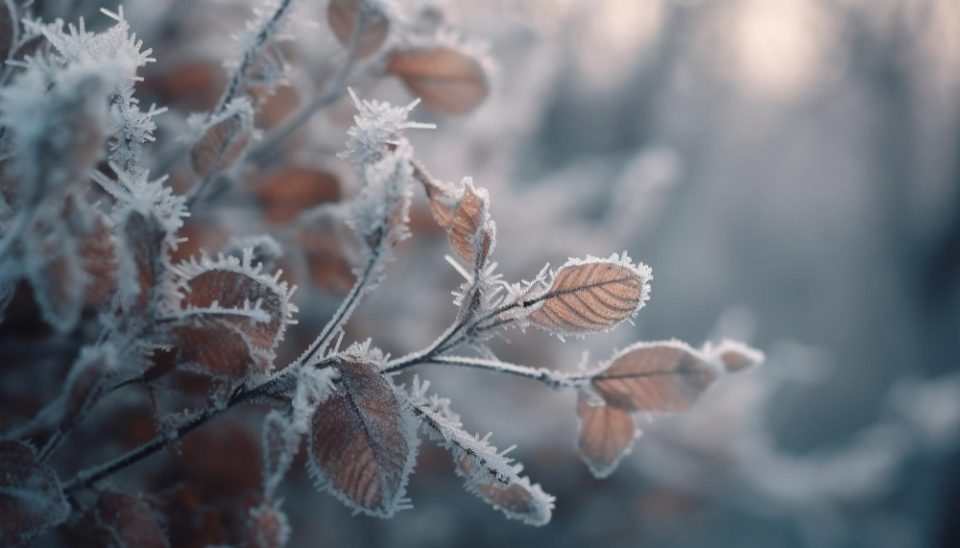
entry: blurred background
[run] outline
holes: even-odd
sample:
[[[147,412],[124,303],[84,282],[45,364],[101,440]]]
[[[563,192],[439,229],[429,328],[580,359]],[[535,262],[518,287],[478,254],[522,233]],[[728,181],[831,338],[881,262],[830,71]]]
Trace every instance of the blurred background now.
[[[654,418],[620,468],[607,480],[595,480],[577,456],[574,394],[551,391],[535,383],[465,370],[422,369],[472,431],[491,432],[497,446],[519,445],[514,454],[533,481],[558,498],[552,523],[537,529],[507,520],[462,488],[447,454],[425,442],[409,491],[415,508],[387,521],[359,516],[314,488],[304,472],[296,471],[283,486],[295,546],[408,546],[893,547],[960,546],[960,145],[960,2],[950,0],[397,0],[400,14],[435,10],[468,37],[489,43],[489,54],[499,67],[488,102],[467,117],[440,118],[419,107],[411,118],[439,124],[437,130],[411,133],[417,155],[436,177],[453,182],[467,175],[489,190],[499,236],[493,257],[508,280],[533,277],[545,263],[562,264],[568,257],[626,252],[654,269],[652,299],[636,321],[609,334],[563,343],[540,332],[513,333],[495,349],[507,361],[574,371],[585,352],[593,364],[633,341],[679,338],[695,346],[724,337],[740,338],[767,353],[767,363],[758,370],[726,378],[686,415]],[[148,68],[140,96],[172,109],[159,118],[158,157],[183,129],[186,114],[215,104],[224,80],[220,62],[238,54],[234,35],[250,13],[246,0],[127,0],[126,15],[159,62]],[[450,295],[459,277],[442,259],[448,248],[418,194],[413,239],[402,245],[385,285],[365,303],[348,329],[348,339],[367,338],[395,355],[423,347],[436,337],[455,314]],[[325,2],[303,2],[287,44],[288,80],[263,112],[263,127],[276,122],[327,79],[343,50],[325,25]],[[332,156],[341,149],[352,111],[348,100],[321,114],[287,147],[285,159],[338,175],[330,200],[355,193],[347,168]],[[331,252],[319,244],[309,252],[326,266],[290,265],[307,273],[296,298],[303,313],[298,331],[287,338],[288,353],[295,356],[336,305],[344,285]],[[256,421],[242,415],[238,426],[224,424],[210,447],[226,459],[258,454]],[[404,104],[412,99],[399,81],[389,79],[355,83],[358,95]],[[195,220],[184,254],[218,247],[226,238]],[[238,500],[256,477],[208,486]],[[258,231],[227,210],[219,225],[240,234]],[[98,22],[95,1],[73,12]]]

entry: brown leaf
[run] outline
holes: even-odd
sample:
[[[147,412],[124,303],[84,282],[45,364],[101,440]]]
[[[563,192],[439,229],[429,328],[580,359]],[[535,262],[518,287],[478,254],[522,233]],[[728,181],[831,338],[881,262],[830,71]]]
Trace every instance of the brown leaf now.
[[[247,545],[250,548],[280,548],[288,543],[290,535],[290,527],[285,513],[276,505],[269,505],[265,504],[251,509],[249,524],[249,537]]]
[[[705,351],[709,356],[718,360],[727,372],[732,373],[739,372],[762,364],[765,358],[763,353],[740,342],[727,339],[724,339],[720,344],[714,347],[708,347]]]
[[[170,546],[150,505],[139,497],[129,494],[116,491],[102,491],[95,504],[82,519],[79,533],[98,546],[106,546],[120,548],[128,547],[161,548]]]
[[[80,237],[79,254],[89,279],[85,294],[86,305],[96,306],[106,302],[116,292],[117,284],[117,260],[114,240],[110,226],[104,216],[98,216],[94,221],[92,229]]]
[[[243,153],[251,137],[252,131],[252,113],[247,110],[238,109],[211,124],[194,145],[191,151],[191,162],[195,173],[201,177],[207,177],[221,173],[231,166]]]
[[[415,430],[405,409],[401,405],[391,384],[380,372],[377,364],[357,361],[345,361],[338,366],[342,391],[331,396],[319,405],[313,415],[309,443],[309,460],[311,472],[320,487],[328,490],[352,508],[372,516],[390,517],[399,509],[406,481],[412,469],[417,441]]]
[[[65,520],[69,514],[70,508],[63,495],[58,477],[52,469],[37,460],[34,450],[26,444],[16,441],[1,441],[0,446],[0,545],[7,546],[19,545],[29,541],[50,528]]]
[[[426,106],[440,114],[451,115],[465,114],[473,110],[483,102],[489,93],[489,84],[481,64],[475,59],[453,49],[443,47],[430,49],[414,49],[396,52],[390,57],[387,68],[388,72],[399,77],[410,91],[422,100]]]
[[[649,291],[648,282],[650,278],[649,269],[643,265],[636,267],[626,262],[611,260],[588,259],[584,262],[575,262],[562,267],[553,278],[550,288],[533,301],[542,302],[528,317],[533,324],[559,334],[576,334],[605,331],[629,318],[644,305]]]
[[[336,177],[328,172],[302,167],[292,167],[273,172],[256,183],[255,191],[263,210],[264,216],[268,222],[278,224],[291,221],[304,212],[320,204],[339,201],[341,197],[340,186]]]
[[[661,412],[678,412],[688,409],[718,377],[719,369],[686,344],[674,341],[639,343],[631,346],[616,354],[608,365],[591,380],[593,387],[608,405],[632,411]]]
[[[485,189],[478,189],[473,186],[472,181],[468,178],[463,181],[458,192],[440,185],[433,180],[417,167],[414,174],[424,185],[427,194],[431,212],[439,225],[446,230],[451,246],[459,257],[469,265],[484,265],[494,242],[495,228],[489,214],[489,199]]]
[[[457,459],[458,474],[467,479],[466,488],[511,519],[517,519],[529,525],[541,526],[551,521],[553,498],[543,492],[538,485],[532,485],[527,477],[522,477],[506,486],[495,481],[484,481],[480,479],[484,475],[475,473],[473,460],[465,455]]]
[[[121,275],[127,275],[136,280],[136,294],[127,297],[135,300],[127,305],[139,311],[144,311],[151,303],[157,288],[162,268],[161,261],[162,245],[166,234],[160,222],[152,216],[147,216],[134,210],[124,220],[120,228],[120,232],[124,246],[129,255],[122,258],[128,261],[126,271]]]
[[[615,470],[621,459],[629,453],[638,434],[633,418],[628,410],[602,404],[594,404],[580,393],[577,404],[577,412],[579,420],[579,434],[578,445],[581,456],[593,474],[599,478],[607,477]]]
[[[285,286],[277,286],[262,278],[225,266],[204,269],[185,281],[187,291],[181,304],[186,309],[211,307],[215,302],[224,310],[238,309],[259,302],[261,310],[269,317],[269,321],[257,322],[245,316],[231,315],[203,314],[187,323],[175,327],[173,333],[178,343],[180,362],[192,364],[207,374],[238,379],[249,373],[266,373],[272,362],[274,349],[281,338],[290,314],[290,307]]]
[[[16,10],[12,0],[2,0],[0,3],[0,61],[4,61],[8,59],[17,41],[18,27],[18,19]]]
[[[377,9],[365,0],[329,0],[327,15],[330,26],[338,40],[345,46],[349,46],[357,24],[358,17],[363,13],[363,21],[357,45],[356,54],[358,58],[365,57],[379,49],[386,39],[389,29],[389,20]]]

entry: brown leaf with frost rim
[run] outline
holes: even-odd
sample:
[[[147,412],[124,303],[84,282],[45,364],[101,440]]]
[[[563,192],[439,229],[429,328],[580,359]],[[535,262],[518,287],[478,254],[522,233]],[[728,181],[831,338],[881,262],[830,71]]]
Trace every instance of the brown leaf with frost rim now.
[[[252,131],[252,118],[248,112],[237,110],[214,122],[206,129],[192,148],[190,154],[191,162],[194,172],[201,177],[208,177],[223,172],[233,164],[243,153],[251,137]]]
[[[250,265],[227,263],[210,265],[195,264],[188,268],[194,270],[185,281],[186,292],[181,305],[185,310],[211,308],[215,304],[227,313],[202,313],[175,326],[172,333],[177,343],[179,361],[190,365],[204,373],[237,380],[250,373],[262,374],[267,372],[273,360],[273,353],[284,332],[293,310],[286,285],[248,270]],[[231,310],[242,310],[259,302],[259,310],[267,315],[268,321],[256,321],[244,315],[229,314]]]
[[[679,341],[636,343],[617,353],[605,367],[590,380],[592,386],[608,405],[631,411],[656,412],[679,412],[688,409],[717,378],[721,372],[719,366],[703,357],[699,352]]]
[[[579,427],[578,447],[582,458],[594,476],[598,478],[605,478],[615,470],[622,458],[629,454],[639,433],[630,411],[619,407],[606,405],[601,402],[593,403],[582,393],[578,395],[577,408]]]
[[[356,54],[358,58],[366,57],[380,48],[385,41],[389,30],[389,20],[378,10],[363,0],[330,0],[327,12],[327,18],[330,26],[339,42],[345,46],[349,46],[356,28],[358,16],[363,12],[363,25],[361,29],[356,48]]]
[[[421,99],[426,106],[437,113],[445,115],[462,115],[474,110],[485,100],[489,93],[489,85],[487,77],[481,64],[475,59],[459,51],[445,47],[404,50],[394,52],[388,61],[387,72],[399,77],[413,94]]]
[[[64,497],[58,477],[50,467],[38,461],[32,447],[17,441],[1,441],[0,446],[0,546],[14,546],[26,543],[48,529],[64,521],[70,513],[70,508]]]
[[[169,543],[150,505],[139,497],[129,494],[116,491],[103,491],[99,495],[95,505],[89,510],[80,523],[79,534],[98,546],[132,546],[148,548],[168,548]]]
[[[495,226],[489,216],[489,198],[485,189],[474,187],[470,178],[466,178],[462,181],[459,196],[454,195],[456,191],[436,183],[418,167],[414,174],[423,184],[426,191],[431,212],[438,225],[446,231],[451,245],[458,257],[469,265],[484,265],[494,243]]]
[[[476,473],[473,460],[465,454],[461,454],[456,460],[458,474],[466,479],[465,488],[505,514],[509,518],[521,521],[529,525],[538,526],[546,525],[552,518],[553,498],[542,491],[539,485],[533,484],[525,477],[521,477],[507,485],[494,481],[484,481],[481,474]]]
[[[124,296],[131,301],[125,304],[138,311],[145,311],[153,300],[161,272],[161,257],[163,242],[166,234],[161,224],[155,217],[133,210],[128,214],[120,228],[121,240],[127,253],[119,259],[127,266],[119,272],[119,276],[128,276],[136,280],[136,294]]]
[[[645,265],[632,265],[626,257],[622,260],[615,256],[608,259],[589,258],[584,261],[570,261],[556,272],[548,289],[524,306],[531,306],[541,303],[527,317],[532,324],[557,334],[582,334],[606,331],[633,316],[645,303],[649,295],[650,268]]]
[[[338,365],[342,390],[320,403],[313,415],[308,446],[310,471],[319,488],[328,490],[355,511],[377,517],[390,518],[401,506],[406,483],[414,464],[417,442],[415,420],[399,400],[390,381],[382,375],[377,364],[360,361],[344,361]]]

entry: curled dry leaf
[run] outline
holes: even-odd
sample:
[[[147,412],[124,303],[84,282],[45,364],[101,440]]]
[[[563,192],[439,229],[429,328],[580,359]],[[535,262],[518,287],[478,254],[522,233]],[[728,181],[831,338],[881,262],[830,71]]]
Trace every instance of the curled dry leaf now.
[[[592,386],[608,405],[631,411],[660,412],[678,412],[688,409],[716,379],[720,372],[719,367],[685,344],[677,341],[666,341],[635,344],[617,353],[603,369],[591,379]]]
[[[377,364],[358,361],[345,361],[339,365],[341,391],[330,396],[317,407],[312,418],[308,448],[310,470],[319,487],[328,490],[356,511],[379,517],[391,517],[401,506],[406,482],[413,468],[417,444],[416,427],[408,409],[401,404],[391,383],[380,372]]]
[[[252,135],[253,126],[252,121],[253,115],[249,104],[244,98],[240,106],[226,108],[223,114],[213,120],[207,125],[202,134],[191,150],[190,156],[193,169],[196,174],[201,177],[209,177],[225,171],[239,158],[245,149]]]
[[[17,42],[18,27],[17,23],[18,19],[16,10],[12,0],[0,0],[0,61],[4,61],[8,59],[13,49]]]
[[[263,211],[264,216],[268,222],[278,224],[292,221],[302,213],[320,204],[339,201],[341,197],[339,182],[335,176],[328,172],[302,167],[293,167],[273,172],[257,183],[255,191]]]
[[[17,441],[1,441],[0,446],[0,545],[9,546],[24,544],[43,532],[65,520],[69,514],[70,508],[64,497],[58,477],[52,469],[38,461],[32,447]]]
[[[724,339],[718,346],[708,346],[704,351],[708,356],[719,361],[727,372],[732,373],[739,372],[762,364],[765,358],[764,353],[740,342],[728,339]]]
[[[619,407],[606,405],[601,402],[592,402],[582,393],[578,396],[577,411],[579,422],[579,434],[578,445],[581,456],[595,477],[602,478],[609,476],[615,469],[624,456],[629,454],[635,441],[639,434],[630,411]]]
[[[476,462],[463,454],[456,462],[458,475],[464,477],[467,490],[473,493],[504,514],[509,518],[519,520],[529,525],[543,526],[551,520],[554,498],[543,492],[539,485],[533,484],[525,477],[520,477],[506,485],[489,479],[486,474],[479,473],[475,470]]]
[[[200,310],[197,314],[190,314],[172,330],[177,343],[179,361],[189,364],[206,374],[238,380],[250,373],[261,374],[268,372],[273,360],[275,347],[281,339],[293,310],[286,285],[261,274],[250,266],[248,255],[243,262],[226,260],[219,263],[189,265],[185,268],[185,294],[181,304],[185,311]]]
[[[251,509],[249,522],[249,536],[247,546],[251,548],[280,548],[287,544],[292,533],[285,513],[280,509],[278,504],[270,505],[265,504]]]
[[[330,0],[327,13],[328,22],[336,37],[343,45],[349,46],[357,26],[358,18],[362,15],[363,19],[356,48],[357,57],[366,57],[380,48],[386,39],[389,29],[389,21],[383,13],[369,2],[365,0]]]
[[[645,303],[649,294],[650,269],[644,265],[634,266],[627,259],[621,260],[615,257],[605,260],[589,258],[585,261],[572,261],[562,267],[554,276],[550,287],[534,299],[532,304],[540,303],[527,318],[533,324],[552,332],[560,334],[579,334],[605,331],[633,316]]]
[[[483,102],[489,93],[489,83],[482,66],[477,60],[459,51],[444,47],[428,49],[414,49],[394,52],[389,59],[387,71],[400,78],[411,92],[422,100],[427,107],[440,114],[451,115],[465,114],[473,110]]]
[[[474,187],[470,178],[465,178],[458,191],[442,186],[431,179],[418,168],[414,174],[424,185],[428,197],[431,213],[438,224],[446,231],[452,247],[458,256],[469,265],[484,265],[494,244],[495,226],[489,214],[489,197],[485,189]]]
[[[163,548],[170,545],[150,505],[139,497],[130,494],[114,491],[103,491],[99,495],[95,505],[83,516],[78,533],[94,545],[101,546],[124,547]]]

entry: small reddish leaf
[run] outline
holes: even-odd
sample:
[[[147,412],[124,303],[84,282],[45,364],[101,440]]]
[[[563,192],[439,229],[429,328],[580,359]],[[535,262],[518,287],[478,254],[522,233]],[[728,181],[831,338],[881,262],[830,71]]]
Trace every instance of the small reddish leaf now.
[[[277,411],[269,412],[264,420],[262,437],[263,453],[263,469],[264,495],[267,499],[271,499],[280,482],[288,470],[299,448],[301,437],[290,420]]]
[[[214,119],[205,129],[200,137],[191,150],[191,161],[195,173],[202,177],[208,177],[223,172],[233,164],[243,153],[252,135],[252,113],[248,102],[245,108],[228,108],[225,114],[218,119]]]
[[[390,57],[387,68],[388,72],[399,77],[410,91],[422,100],[426,106],[440,114],[451,115],[465,114],[473,110],[483,102],[489,93],[489,84],[482,66],[476,59],[453,49],[440,47],[431,49],[415,49],[396,52]]]
[[[380,372],[377,364],[347,360],[338,366],[341,376],[342,392],[332,395],[319,405],[313,415],[309,443],[309,461],[311,472],[320,487],[328,490],[356,511],[379,517],[390,517],[399,509],[408,477],[412,470],[417,440],[408,410],[402,407],[392,385]]]
[[[580,393],[577,404],[577,412],[579,420],[579,436],[578,445],[581,456],[593,474],[599,478],[607,477],[615,470],[621,459],[629,453],[638,434],[633,418],[628,410],[600,403],[595,405]]]
[[[414,174],[424,185],[432,214],[438,225],[447,231],[448,238],[452,247],[458,256],[469,265],[484,265],[494,243],[495,227],[489,215],[489,198],[485,189],[474,187],[470,178],[465,178],[458,189],[449,188],[434,181],[420,168],[416,168]]]
[[[151,506],[139,497],[130,494],[114,491],[102,491],[99,496],[96,503],[83,518],[80,533],[99,546],[161,548],[169,546],[168,542]]]
[[[363,20],[356,48],[357,57],[365,57],[379,49],[383,45],[389,30],[389,20],[374,6],[365,0],[329,0],[327,15],[330,26],[338,40],[345,46],[349,46],[356,28],[358,18],[362,12]]]
[[[664,412],[676,412],[686,410],[697,400],[704,390],[714,382],[720,373],[719,368],[707,360],[686,344],[675,341],[640,343],[631,346],[616,354],[608,365],[591,380],[593,387],[607,404],[631,411]]]
[[[527,477],[521,477],[507,485],[494,481],[482,481],[483,474],[477,474],[474,468],[475,464],[472,459],[465,455],[457,459],[457,468],[458,474],[466,478],[466,488],[511,519],[517,519],[529,525],[538,526],[546,525],[551,519],[554,498],[543,492],[539,485],[532,485]]]
[[[278,504],[270,505],[263,504],[250,510],[249,535],[247,546],[251,548],[280,548],[288,543],[291,532],[289,524],[285,513],[280,509]]]
[[[527,317],[533,324],[558,334],[577,334],[604,331],[613,327],[632,316],[645,304],[649,291],[650,270],[644,265],[634,266],[626,260],[612,259],[605,260],[589,258],[585,261],[571,261],[556,273],[548,290],[534,299],[542,303]]]
[[[37,460],[34,450],[26,444],[15,441],[2,441],[0,445],[0,545],[9,546],[26,543],[48,529],[64,521],[69,514],[70,508],[64,497],[58,477],[52,469]]]
[[[77,251],[78,243],[72,235],[66,233],[66,228],[59,224],[36,223],[34,228],[25,237],[27,244],[27,251],[25,261],[27,265],[27,276],[33,289],[35,298],[46,321],[58,331],[65,332],[73,328],[79,319],[84,303],[84,290],[86,279]]]
[[[740,342],[728,339],[724,339],[720,344],[714,347],[709,346],[705,349],[705,353],[712,358],[719,360],[727,372],[732,373],[738,372],[761,365],[765,358],[764,354],[760,351]]]
[[[320,204],[339,201],[341,197],[340,188],[337,178],[328,172],[299,167],[293,167],[274,172],[257,183],[255,191],[263,210],[264,216],[268,222],[277,224],[291,221],[304,212]]]

